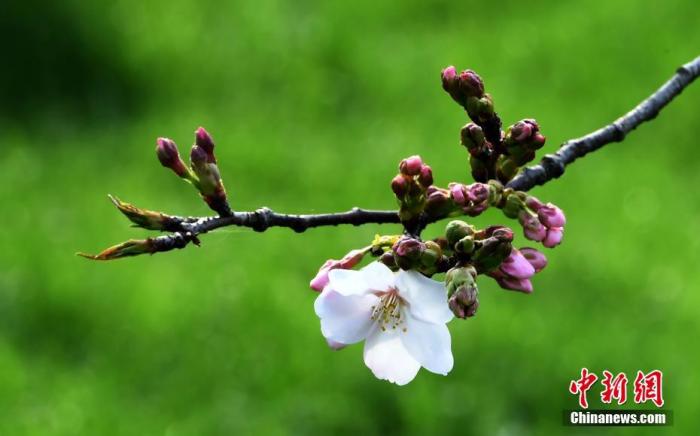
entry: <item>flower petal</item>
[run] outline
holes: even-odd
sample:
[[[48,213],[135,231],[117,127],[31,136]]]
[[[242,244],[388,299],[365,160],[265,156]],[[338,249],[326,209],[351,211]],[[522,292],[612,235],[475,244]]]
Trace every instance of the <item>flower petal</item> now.
[[[396,280],[400,296],[409,303],[409,312],[415,317],[424,321],[441,324],[445,324],[453,318],[453,314],[448,307],[447,298],[447,290],[443,283],[428,278],[416,271],[402,271],[398,273]]]
[[[384,331],[376,327],[367,338],[364,349],[364,360],[366,364],[377,378],[389,381],[398,385],[404,385],[414,379],[421,365],[406,349],[400,337],[402,333],[400,329],[391,329]]]
[[[451,337],[448,329],[445,324],[436,324],[422,321],[414,317],[410,314],[406,314],[406,331],[401,334],[401,339],[404,345],[411,355],[424,367],[431,372],[439,374],[445,375],[452,369],[454,362],[453,356],[451,350]]]
[[[326,288],[317,298],[314,304],[315,311],[321,320],[321,332],[326,339],[345,344],[350,344],[358,342],[366,338],[374,323],[371,319],[372,309],[379,299],[373,295],[357,296],[359,295],[345,296],[328,288]]]
[[[348,296],[355,295],[366,295],[370,290],[364,278],[363,274],[359,271],[338,269],[332,269],[328,274],[329,282],[327,286],[332,290],[342,295]]]
[[[368,287],[373,291],[385,291],[394,286],[396,274],[390,270],[387,266],[380,262],[376,261],[366,266],[359,271],[364,279]]]

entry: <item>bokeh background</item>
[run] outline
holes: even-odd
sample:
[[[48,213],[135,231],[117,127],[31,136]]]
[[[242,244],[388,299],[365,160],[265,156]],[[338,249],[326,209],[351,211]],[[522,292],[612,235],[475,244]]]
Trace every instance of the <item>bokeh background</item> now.
[[[105,198],[108,192],[140,206],[185,215],[209,214],[195,192],[159,165],[154,154],[155,137],[168,136],[188,148],[195,128],[203,124],[217,140],[220,165],[234,208],[247,211],[264,205],[284,212],[326,212],[352,207],[389,208],[396,206],[388,185],[400,158],[417,153],[433,166],[437,184],[469,180],[465,152],[457,142],[466,115],[441,90],[438,71],[449,63],[480,72],[506,125],[526,117],[536,117],[548,137],[547,152],[565,139],[585,134],[627,111],[700,52],[697,1],[479,2],[366,1],[330,2],[259,0],[247,2],[122,0],[115,2],[13,0],[0,4],[0,43],[4,59],[0,74],[0,200],[4,224],[0,236],[0,435],[430,434],[658,434],[661,430],[690,434],[699,427],[700,382],[698,378],[700,182],[697,124],[700,105],[700,84],[688,89],[652,123],[570,167],[562,178],[532,192],[563,207],[569,220],[564,244],[549,253],[551,264],[535,281],[536,293],[528,296],[501,290],[489,279],[480,280],[481,306],[477,318],[450,324],[456,366],[447,378],[422,371],[410,385],[401,388],[375,379],[363,363],[361,345],[332,353],[321,337],[308,282],[323,261],[364,245],[378,232],[396,233],[397,226],[322,228],[299,235],[281,228],[258,234],[246,229],[226,229],[204,237],[202,247],[104,264],[75,257],[75,251],[96,252],[119,241],[148,234],[129,225]],[[675,411],[675,426],[663,429],[563,428],[562,411],[578,404],[566,387],[584,365],[595,372],[663,369],[666,407]],[[480,225],[507,221],[495,210],[474,221]],[[601,407],[596,386],[589,396],[592,404]]]

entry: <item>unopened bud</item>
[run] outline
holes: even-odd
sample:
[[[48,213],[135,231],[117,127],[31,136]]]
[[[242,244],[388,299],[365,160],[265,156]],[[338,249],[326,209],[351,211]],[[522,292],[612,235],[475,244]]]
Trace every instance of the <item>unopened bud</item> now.
[[[330,259],[325,262],[319,269],[316,275],[310,282],[310,288],[321,293],[329,281],[329,272],[336,269],[350,269],[357,265],[368,251],[367,249],[362,249],[360,250],[352,250],[341,259],[340,260]]]
[[[450,198],[449,190],[439,188],[433,185],[426,190],[426,197],[425,212],[433,217],[447,215],[453,207]]]
[[[429,186],[433,184],[433,179],[432,170],[430,166],[426,165],[422,165],[420,172],[418,176],[418,181],[424,188],[428,188]]]
[[[448,298],[448,306],[453,313],[457,318],[464,319],[471,317],[475,315],[479,306],[478,294],[478,290],[475,283],[465,284],[457,288],[453,294]]]
[[[531,277],[536,273],[535,269],[520,251],[514,248],[513,248],[507,258],[500,264],[499,268],[504,274],[517,279],[527,279]]]
[[[109,197],[112,202],[118,209],[122,213],[136,226],[146,229],[152,230],[169,231],[176,231],[180,230],[180,220],[162,213],[139,208],[122,201],[117,198],[110,195]]]
[[[158,138],[157,141],[156,151],[158,159],[163,166],[172,170],[180,177],[187,178],[189,174],[187,168],[181,158],[176,143],[170,139],[166,138]]]
[[[563,238],[563,228],[549,228],[543,241],[542,242],[543,245],[548,248],[552,248],[560,244]]]
[[[398,269],[393,252],[389,251],[384,253],[379,257],[379,262],[383,263],[384,265],[393,270],[394,270]]]
[[[496,280],[500,287],[504,289],[509,290],[517,291],[525,293],[530,293],[534,290],[530,279],[518,279],[511,277],[497,277]]]
[[[538,217],[523,209],[518,216],[519,221],[523,228],[525,237],[530,240],[537,241],[542,241],[546,236],[547,232],[547,228],[539,221]]]
[[[417,259],[425,248],[425,246],[420,240],[410,237],[403,237],[397,241],[393,248],[394,253],[400,257],[404,257],[413,259]]]
[[[423,162],[420,156],[415,155],[408,158],[402,160],[399,167],[400,172],[405,175],[412,176],[420,175],[419,174],[423,166]]]
[[[454,250],[459,253],[466,254],[470,254],[474,251],[475,244],[473,236],[465,236],[454,244]]]
[[[545,255],[537,250],[533,248],[526,247],[519,249],[520,252],[527,260],[533,267],[536,273],[539,272],[547,266],[547,259]]]
[[[511,239],[507,238],[507,233],[501,234],[500,232],[495,236],[489,237],[481,241],[481,246],[476,249],[472,258],[475,265],[479,271],[484,272],[490,271],[497,267],[508,257],[512,250]]]
[[[424,244],[425,248],[421,255],[421,264],[426,267],[430,267],[436,264],[442,256],[442,250],[440,246],[436,242],[432,241],[426,241]]]
[[[232,212],[228,204],[226,191],[221,178],[218,167],[215,163],[210,162],[206,151],[202,148],[195,144],[192,148],[190,154],[191,166],[198,178],[197,186],[202,197],[209,207],[223,216],[232,214]]]
[[[459,220],[453,220],[448,223],[445,229],[445,235],[448,243],[450,247],[454,247],[457,242],[466,236],[474,235],[474,228],[470,225],[463,221]]]
[[[465,70],[460,73],[459,78],[459,85],[460,89],[466,97],[475,97],[479,98],[483,96],[484,90],[484,85],[482,80],[478,74],[471,70]]]
[[[409,182],[404,175],[400,174],[392,178],[391,186],[392,190],[399,199],[405,196],[408,190]]]
[[[455,203],[461,206],[465,206],[468,200],[467,197],[466,189],[465,185],[458,183],[450,183],[449,188],[451,197]]]
[[[562,210],[556,206],[551,203],[549,203],[539,208],[537,212],[539,220],[548,228],[563,227],[566,222],[565,216]]]
[[[111,260],[126,257],[155,252],[155,248],[152,237],[141,240],[132,239],[108,248],[97,255],[91,255],[83,253],[78,253],[79,256],[95,260]]]
[[[494,114],[494,106],[492,98],[489,94],[483,94],[483,96],[479,98],[474,97],[467,99],[467,103],[466,108],[469,115],[472,119],[483,121],[491,118]]]
[[[475,123],[469,123],[460,130],[461,143],[472,155],[481,153],[482,152],[486,141],[483,129]]]
[[[214,155],[214,144],[213,140],[211,136],[203,127],[199,127],[195,132],[195,144],[205,151],[207,155],[208,162],[212,163],[216,163],[216,159]]]

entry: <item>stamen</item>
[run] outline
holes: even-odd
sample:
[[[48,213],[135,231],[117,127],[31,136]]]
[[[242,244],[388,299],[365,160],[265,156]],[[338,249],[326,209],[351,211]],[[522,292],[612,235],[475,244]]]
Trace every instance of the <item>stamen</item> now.
[[[401,326],[403,333],[407,331],[404,320],[401,313],[401,305],[403,302],[394,289],[392,290],[382,295],[378,304],[373,306],[372,309],[371,319],[376,322],[377,322],[382,331],[386,331],[389,327],[393,330]]]

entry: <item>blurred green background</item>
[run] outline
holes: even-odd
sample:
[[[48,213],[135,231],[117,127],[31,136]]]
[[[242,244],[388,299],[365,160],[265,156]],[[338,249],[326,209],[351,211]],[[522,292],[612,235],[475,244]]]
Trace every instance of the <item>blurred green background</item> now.
[[[569,220],[564,244],[549,253],[550,267],[536,278],[533,296],[501,291],[492,280],[480,279],[481,307],[477,318],[450,324],[456,366],[447,378],[421,371],[415,381],[402,388],[375,379],[363,363],[361,345],[332,353],[321,337],[308,282],[323,261],[366,244],[376,232],[395,233],[397,226],[322,228],[299,235],[282,228],[258,234],[246,229],[227,229],[203,237],[203,247],[103,264],[74,257],[76,251],[96,252],[116,242],[148,233],[132,228],[105,198],[109,192],[137,205],[176,214],[203,215],[209,213],[194,191],[160,166],[153,153],[156,136],[172,136],[184,149],[192,143],[194,129],[203,124],[217,140],[220,165],[235,210],[251,210],[264,205],[284,212],[326,212],[353,207],[394,208],[389,182],[401,157],[418,153],[433,167],[438,185],[469,178],[457,134],[466,117],[440,88],[439,69],[450,64],[480,72],[506,126],[524,117],[536,117],[548,138],[548,153],[563,140],[587,133],[627,111],[700,52],[699,9],[696,1],[487,2],[357,1],[350,2],[274,1],[227,2],[170,0],[100,2],[4,1],[0,7],[0,36],[4,58],[0,76],[0,194],[5,225],[0,235],[0,435],[404,434],[656,434],[664,430],[687,434],[698,428],[698,380],[700,180],[697,132],[700,83],[688,89],[652,123],[570,167],[564,177],[532,192],[563,207]],[[584,365],[595,372],[663,369],[666,407],[675,411],[675,426],[663,429],[563,428],[561,411],[578,405],[566,387]],[[506,223],[501,213],[489,210],[477,224]],[[599,385],[590,392],[589,401],[599,407]]]

